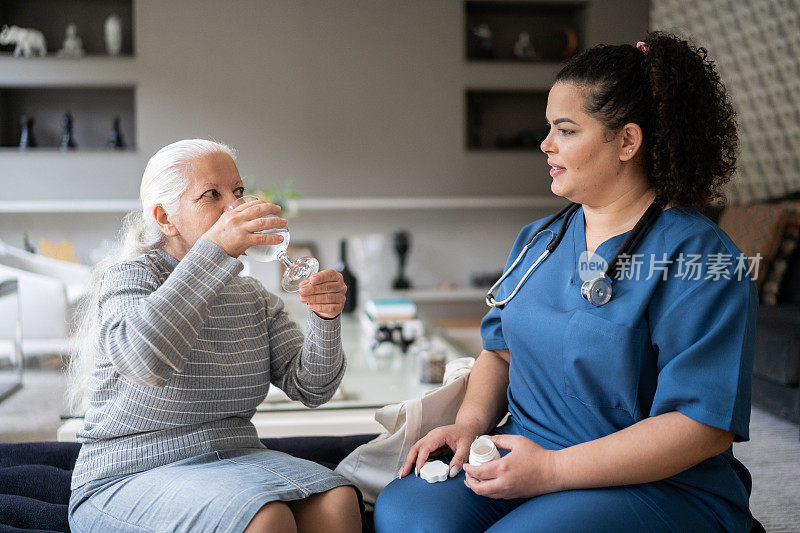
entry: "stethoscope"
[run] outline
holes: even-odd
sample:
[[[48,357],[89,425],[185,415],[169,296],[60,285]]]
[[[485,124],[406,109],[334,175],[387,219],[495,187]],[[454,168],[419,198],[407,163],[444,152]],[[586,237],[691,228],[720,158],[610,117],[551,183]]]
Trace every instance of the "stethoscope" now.
[[[487,305],[494,308],[502,309],[518,292],[523,284],[542,261],[556,249],[564,236],[570,219],[581,204],[571,202],[550,218],[541,226],[527,242],[520,253],[508,269],[490,289],[486,297]],[[617,274],[617,261],[619,257],[625,255],[629,256],[662,210],[662,203],[656,198],[636,224],[609,263],[603,275],[584,282],[581,287],[581,296],[585,298],[592,304],[596,306],[602,306],[610,301],[612,294],[611,282]],[[552,230],[546,229],[561,216],[565,216],[558,232],[550,241],[543,252],[526,272],[510,295],[500,301],[496,301],[494,292],[522,259],[539,235],[546,231],[553,235]]]

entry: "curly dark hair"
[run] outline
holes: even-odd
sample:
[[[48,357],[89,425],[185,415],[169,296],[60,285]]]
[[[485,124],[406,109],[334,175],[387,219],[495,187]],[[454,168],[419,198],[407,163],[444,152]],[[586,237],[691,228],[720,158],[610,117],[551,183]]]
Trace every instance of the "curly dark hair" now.
[[[725,89],[705,48],[697,48],[674,35],[656,31],[648,33],[643,41],[650,47],[646,53],[631,45],[598,45],[574,57],[556,76],[556,82],[573,83],[588,90],[584,108],[588,114],[600,120],[609,132],[617,133],[627,123],[639,124],[643,132],[642,164],[648,179],[662,202],[703,209],[716,199],[724,200],[721,187],[730,180],[735,169],[738,142],[736,114]]]

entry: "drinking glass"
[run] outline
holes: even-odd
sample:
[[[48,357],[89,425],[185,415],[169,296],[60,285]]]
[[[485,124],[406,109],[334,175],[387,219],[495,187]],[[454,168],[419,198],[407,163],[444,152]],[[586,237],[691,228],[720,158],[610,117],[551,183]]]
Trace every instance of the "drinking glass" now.
[[[246,250],[247,257],[260,262],[280,261],[286,268],[282,278],[281,287],[288,292],[298,292],[300,284],[305,280],[319,271],[319,263],[317,259],[307,256],[294,260],[289,257],[286,251],[290,240],[290,234],[287,227],[259,231],[258,234],[271,234],[283,236],[283,241],[274,245],[255,245]],[[233,209],[240,205],[259,200],[256,196],[248,195],[237,199],[228,209]],[[279,218],[275,215],[268,215],[263,218]]]

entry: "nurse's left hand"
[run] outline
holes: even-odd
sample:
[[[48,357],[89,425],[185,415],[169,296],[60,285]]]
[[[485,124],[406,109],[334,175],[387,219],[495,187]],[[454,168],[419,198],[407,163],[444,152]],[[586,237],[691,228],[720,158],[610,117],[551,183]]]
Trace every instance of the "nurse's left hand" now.
[[[339,272],[329,269],[318,272],[300,284],[299,291],[301,302],[307,304],[309,309],[322,318],[329,319],[334,318],[342,312],[345,302],[345,297],[347,289],[342,276]]]
[[[554,452],[544,448],[524,437],[515,435],[496,435],[490,437],[498,448],[511,450],[507,455],[479,466],[473,466],[465,463],[463,467],[466,476],[465,483],[475,494],[497,499],[528,498],[555,491]]]

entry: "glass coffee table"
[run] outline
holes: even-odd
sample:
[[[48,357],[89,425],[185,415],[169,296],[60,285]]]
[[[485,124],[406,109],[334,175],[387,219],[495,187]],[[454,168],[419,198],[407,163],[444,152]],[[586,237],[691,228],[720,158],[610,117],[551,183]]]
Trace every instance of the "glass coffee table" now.
[[[260,437],[322,435],[344,435],[380,432],[383,428],[374,419],[375,410],[384,406],[420,396],[440,385],[420,383],[416,362],[412,356],[400,353],[382,357],[372,351],[372,340],[357,314],[342,316],[342,343],[347,359],[347,368],[342,382],[333,399],[324,405],[313,409],[306,407],[299,402],[288,400],[284,394],[272,387],[267,399],[259,406],[253,420]],[[447,361],[465,356],[461,347],[446,335],[444,331],[423,320],[425,329],[425,335],[434,347],[442,349],[446,353]],[[301,327],[305,327],[305,306],[296,302],[286,301],[287,310]]]

